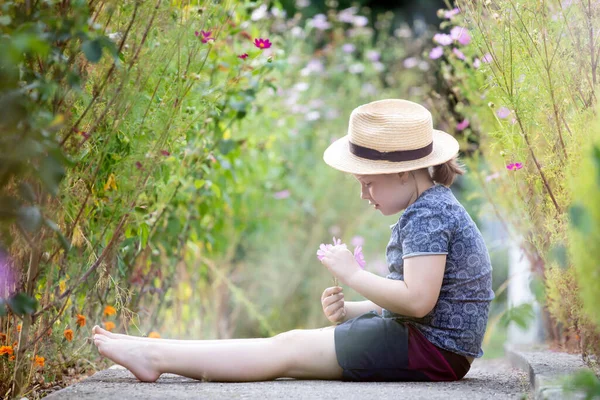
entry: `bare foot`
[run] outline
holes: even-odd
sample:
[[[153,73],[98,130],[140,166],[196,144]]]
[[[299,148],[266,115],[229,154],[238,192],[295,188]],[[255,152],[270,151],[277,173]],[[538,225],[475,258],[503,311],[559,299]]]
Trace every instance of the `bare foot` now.
[[[117,340],[101,334],[93,334],[94,342],[100,354],[131,371],[138,380],[145,382],[153,382],[157,380],[161,374],[156,364],[157,357],[152,354],[150,346],[146,343],[130,340]]]
[[[97,325],[95,325],[92,329],[92,334],[97,334],[106,336],[112,339],[118,339],[139,340],[143,340],[147,339],[147,338],[123,334],[113,333],[104,329]]]

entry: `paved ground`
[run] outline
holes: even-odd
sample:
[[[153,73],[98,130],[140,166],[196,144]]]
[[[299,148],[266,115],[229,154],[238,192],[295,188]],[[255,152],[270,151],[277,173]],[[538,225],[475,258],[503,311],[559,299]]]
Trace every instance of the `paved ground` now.
[[[462,380],[455,382],[389,382],[367,383],[309,380],[297,380],[285,378],[267,382],[233,383],[203,382],[165,373],[156,383],[141,383],[127,370],[117,366],[97,373],[89,378],[74,385],[49,395],[46,399],[142,399],[146,400],[161,399],[258,399],[263,400],[284,398],[288,400],[305,399],[349,400],[368,399],[451,400],[530,399],[528,374],[512,367],[506,358],[490,360],[476,359],[469,372]]]

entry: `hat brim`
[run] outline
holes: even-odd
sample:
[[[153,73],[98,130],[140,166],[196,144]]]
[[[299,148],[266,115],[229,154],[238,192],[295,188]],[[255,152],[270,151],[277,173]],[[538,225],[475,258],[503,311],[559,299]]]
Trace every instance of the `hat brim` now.
[[[364,159],[353,154],[349,151],[348,140],[348,134],[332,143],[325,151],[323,155],[323,159],[327,164],[336,169],[344,172],[362,175],[391,173],[408,171],[442,164],[453,158],[459,152],[459,143],[455,138],[446,132],[434,129],[432,133],[433,141],[433,151],[427,156],[416,160],[397,162]]]

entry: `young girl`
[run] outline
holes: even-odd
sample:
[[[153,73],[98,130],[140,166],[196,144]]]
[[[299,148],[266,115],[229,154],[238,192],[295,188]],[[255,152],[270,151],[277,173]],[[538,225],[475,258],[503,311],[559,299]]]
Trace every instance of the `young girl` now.
[[[338,245],[326,250],[321,263],[342,282],[368,299],[362,302],[344,302],[341,287],[326,288],[321,299],[324,314],[336,325],[320,329],[296,329],[268,338],[221,340],[172,340],[137,337],[111,333],[97,326],[92,329],[95,344],[102,355],[127,368],[141,381],[153,382],[166,372],[208,381],[262,381],[280,378],[374,381],[445,381],[461,379],[468,371],[473,360],[483,355],[481,344],[487,324],[489,305],[494,296],[491,286],[491,264],[486,246],[478,228],[449,188],[456,175],[465,173],[456,162],[459,144],[450,134],[432,128],[431,114],[423,106],[406,100],[390,99],[362,105],[351,113],[347,135],[331,144],[324,154],[325,162],[336,169],[352,174],[361,183],[361,197],[386,216],[405,211],[394,225],[386,253],[390,274],[383,278],[360,268],[352,253],[343,246]]]

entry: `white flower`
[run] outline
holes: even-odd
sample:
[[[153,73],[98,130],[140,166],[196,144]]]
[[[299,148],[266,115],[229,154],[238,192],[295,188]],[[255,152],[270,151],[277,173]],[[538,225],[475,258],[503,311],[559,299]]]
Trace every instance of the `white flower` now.
[[[290,31],[292,37],[299,38],[303,38],[305,37],[305,33],[301,27],[295,26]]]
[[[368,23],[368,19],[367,17],[358,15],[353,17],[353,22],[354,26],[359,27],[363,27],[367,25]]]
[[[251,14],[251,20],[253,21],[257,21],[263,19],[268,15],[267,6],[266,4],[262,4],[262,5],[255,9]]]
[[[307,112],[305,119],[308,121],[314,121],[320,119],[320,113],[317,111],[312,111],[308,113]]]
[[[353,23],[354,21],[354,17],[357,11],[357,7],[351,7],[340,11],[337,16],[339,21],[349,23]]]
[[[356,63],[351,65],[350,66],[348,69],[349,72],[355,74],[357,74],[363,72],[365,68],[363,64],[360,63]]]
[[[403,66],[408,69],[415,67],[418,63],[418,61],[416,57],[408,57],[410,58],[406,58],[403,62]]]
[[[301,82],[294,85],[294,89],[295,89],[300,92],[306,91],[309,87],[309,84],[305,82]]]

